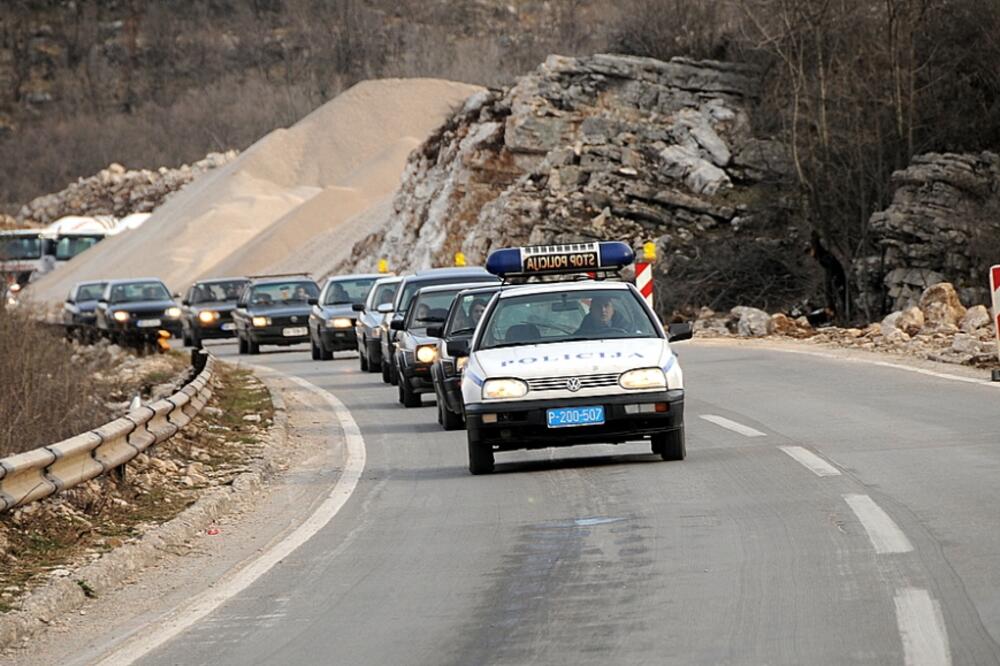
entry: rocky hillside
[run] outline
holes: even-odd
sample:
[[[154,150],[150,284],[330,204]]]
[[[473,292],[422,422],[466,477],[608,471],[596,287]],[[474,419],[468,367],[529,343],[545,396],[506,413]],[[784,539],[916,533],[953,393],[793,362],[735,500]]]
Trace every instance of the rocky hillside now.
[[[396,270],[450,264],[453,253],[462,250],[471,262],[481,263],[492,248],[508,245],[594,239],[620,239],[635,244],[655,239],[661,251],[658,280],[671,276],[670,298],[659,303],[664,311],[697,304],[730,307],[746,300],[779,307],[810,292],[812,282],[804,261],[799,230],[791,224],[785,193],[789,166],[780,142],[755,134],[750,114],[756,90],[754,71],[740,65],[676,58],[666,62],[629,56],[599,55],[579,58],[552,56],[509,89],[486,92],[469,99],[441,130],[411,156],[387,226],[354,247],[353,264],[368,269],[383,255]]]
[[[1000,156],[991,152],[968,154],[927,154],[914,157],[909,167],[893,174],[894,198],[890,207],[873,215],[870,224],[874,240],[883,253],[859,263],[855,268],[860,283],[866,286],[866,297],[879,302],[885,294],[886,303],[876,302],[873,310],[903,310],[916,304],[927,286],[947,280],[956,286],[964,302],[975,304],[989,303],[987,271],[990,265],[1000,262]]]

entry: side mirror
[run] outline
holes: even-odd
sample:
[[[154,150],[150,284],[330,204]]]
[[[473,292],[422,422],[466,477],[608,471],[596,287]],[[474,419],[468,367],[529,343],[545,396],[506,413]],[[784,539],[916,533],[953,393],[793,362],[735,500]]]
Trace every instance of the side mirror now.
[[[393,307],[391,303],[384,303],[377,306],[376,310],[380,313],[385,314],[389,313],[393,311]]]
[[[676,323],[668,325],[668,342],[677,342],[691,339],[693,335],[693,325],[689,322],[682,323]]]
[[[436,325],[434,326],[429,326],[426,330],[427,336],[432,337],[438,338],[442,338],[444,329],[443,325]]]
[[[184,306],[190,306],[190,301],[186,299],[185,299],[180,303]]]
[[[71,305],[76,303],[75,299],[71,298],[67,298],[65,302],[66,304],[70,304]]]
[[[397,331],[401,331],[405,330],[404,324],[404,320],[401,318],[395,318],[390,321],[390,326],[391,330]]]
[[[463,357],[468,357],[470,350],[470,341],[463,338],[461,339],[450,340],[446,342],[446,347],[448,355],[454,358]]]
[[[105,304],[105,306],[108,302],[107,299],[103,298],[100,298],[98,301],[99,304]]]
[[[356,312],[363,312],[365,308],[363,303],[353,303],[352,306],[352,310]]]
[[[308,300],[308,304],[314,306],[318,305],[319,301],[318,298],[309,298]]]

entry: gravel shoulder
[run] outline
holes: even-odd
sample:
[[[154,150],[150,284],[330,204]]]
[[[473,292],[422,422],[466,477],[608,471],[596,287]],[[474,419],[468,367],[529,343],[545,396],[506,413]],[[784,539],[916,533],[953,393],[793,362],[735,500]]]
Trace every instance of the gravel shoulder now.
[[[285,407],[285,434],[268,443],[269,471],[263,483],[239,489],[226,511],[181,543],[160,548],[154,562],[103,593],[88,599],[76,612],[50,619],[45,630],[0,652],[4,663],[31,665],[58,663],[92,663],[110,648],[231,573],[243,567],[306,518],[338,475],[343,450],[335,420],[315,397],[278,376],[261,377]]]

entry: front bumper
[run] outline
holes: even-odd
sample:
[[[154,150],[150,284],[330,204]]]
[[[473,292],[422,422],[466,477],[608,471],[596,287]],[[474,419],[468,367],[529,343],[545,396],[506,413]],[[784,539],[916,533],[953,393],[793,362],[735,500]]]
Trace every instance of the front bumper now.
[[[248,336],[251,341],[256,344],[263,344],[284,346],[310,342],[310,337],[308,327],[302,326],[306,331],[305,335],[293,336],[286,336],[281,332],[289,326],[270,326],[266,327],[256,327],[248,329]]]
[[[232,322],[227,322],[207,324],[197,321],[193,329],[200,339],[224,339],[236,337],[237,333],[235,326],[228,330],[223,330],[222,325]]]
[[[118,325],[109,329],[111,332],[116,333],[130,339],[155,339],[159,337],[159,331],[166,331],[170,333],[173,338],[181,337],[182,331],[182,325],[180,320],[163,320],[159,326],[147,328],[140,328],[129,322],[124,325]]]
[[[357,335],[355,329],[353,327],[344,329],[321,328],[319,331],[322,345],[326,350],[335,351],[355,351],[357,348]]]
[[[405,381],[413,392],[418,394],[433,393],[434,390],[430,364],[410,362],[404,357],[401,361],[399,368],[400,378]]]
[[[677,429],[683,426],[684,390],[668,390],[617,395],[469,404],[464,406],[470,437],[492,446],[497,450],[514,450],[598,443],[616,443],[644,439],[651,435]],[[605,424],[554,429],[547,426],[546,410],[553,408],[604,405]],[[665,402],[669,408],[664,412],[626,413],[626,406]],[[483,414],[497,414],[496,423],[483,423]]]

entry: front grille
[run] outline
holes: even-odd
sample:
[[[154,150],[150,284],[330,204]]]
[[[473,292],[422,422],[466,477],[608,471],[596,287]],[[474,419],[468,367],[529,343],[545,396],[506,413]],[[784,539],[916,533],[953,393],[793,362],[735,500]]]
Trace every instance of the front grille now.
[[[529,379],[527,382],[529,389],[535,391],[558,390],[566,390],[567,381],[573,376],[562,376],[558,377],[552,377]],[[619,373],[611,373],[609,374],[603,374],[576,376],[575,378],[579,380],[581,389],[590,388],[607,387],[616,385],[619,377]]]
[[[297,315],[294,317],[298,320],[293,323],[291,314],[286,316],[277,316],[271,317],[272,325],[276,326],[295,327],[306,326],[308,321],[308,315]]]
[[[131,310],[131,316],[136,319],[141,319],[162,318],[166,311],[162,308],[157,309]]]

